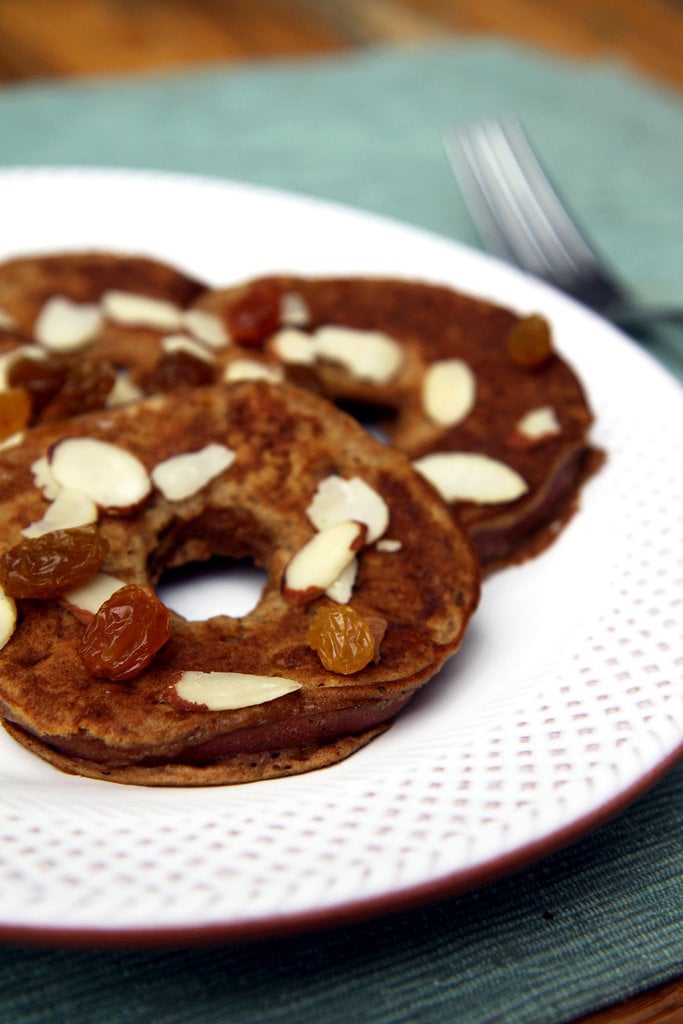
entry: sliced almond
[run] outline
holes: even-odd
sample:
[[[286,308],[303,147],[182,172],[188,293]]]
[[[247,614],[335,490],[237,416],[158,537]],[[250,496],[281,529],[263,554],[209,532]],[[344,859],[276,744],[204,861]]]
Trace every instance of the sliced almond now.
[[[16,321],[12,315],[8,311],[3,308],[0,308],[0,329],[10,331],[16,329],[17,325]]]
[[[79,437],[64,439],[55,445],[49,456],[49,466],[55,480],[63,487],[73,488],[86,494],[101,508],[125,510],[134,508],[146,498],[151,490],[151,482],[145,466],[135,455],[116,445],[94,438]]]
[[[387,538],[378,541],[376,545],[376,550],[387,553],[395,553],[402,549],[402,543],[399,539]]]
[[[276,357],[286,363],[294,365],[313,365],[317,357],[317,351],[315,339],[312,335],[292,327],[287,327],[277,332],[271,337],[269,347]]]
[[[89,496],[80,491],[69,488],[61,488],[59,492],[41,519],[29,525],[21,531],[22,535],[27,538],[36,538],[53,531],[81,526],[96,522],[98,517],[97,507]]]
[[[100,572],[84,584],[70,590],[61,595],[60,599],[82,622],[88,622],[97,612],[104,602],[118,590],[126,585],[124,581],[107,573]]]
[[[0,451],[6,450],[15,447],[23,442],[26,436],[26,430],[21,430],[12,434],[0,441]]]
[[[554,409],[550,406],[543,406],[532,410],[526,414],[518,421],[516,428],[519,434],[530,440],[538,440],[544,437],[556,435],[561,432],[561,427]]]
[[[43,456],[33,462],[30,467],[34,480],[35,486],[42,491],[44,497],[49,501],[55,500],[61,489],[61,486],[54,476],[49,460],[47,456]]]
[[[222,444],[212,443],[197,451],[175,455],[157,464],[152,471],[151,480],[168,501],[179,501],[198,493],[209,483],[232,465],[236,456],[235,452]]]
[[[120,290],[108,290],[101,298],[101,308],[107,319],[129,326],[150,328],[160,330],[176,330],[182,328],[183,316],[182,310],[174,304],[166,300]]]
[[[481,504],[493,504],[512,502],[528,491],[528,486],[520,474],[506,464],[488,456],[474,453],[448,452],[430,454],[415,461],[414,466],[436,489],[445,501],[469,501]]]
[[[98,305],[86,303],[77,303],[63,296],[53,296],[43,305],[34,325],[33,332],[35,340],[46,349],[56,352],[65,353],[76,351],[86,346],[96,337],[102,326],[102,315]]]
[[[353,558],[356,552],[363,544],[367,532],[364,524],[348,520],[336,523],[315,534],[292,558],[285,569],[283,584],[283,592],[286,599],[294,603],[306,603],[323,593],[339,576]]]
[[[224,323],[218,316],[201,309],[190,309],[182,313],[182,325],[188,331],[198,340],[211,349],[220,349],[226,347],[230,342],[230,336]]]
[[[5,594],[0,587],[0,649],[5,646],[15,631],[17,619],[17,613],[16,604],[13,598]]]
[[[209,364],[215,363],[215,358],[212,353],[188,335],[181,333],[172,334],[164,336],[161,340],[160,347],[166,353],[172,355],[178,353],[186,353],[194,358]]]
[[[463,421],[474,408],[476,397],[476,379],[468,364],[458,359],[447,359],[432,363],[425,372],[422,384],[422,404],[425,413],[431,421],[443,426],[453,426]]]
[[[401,368],[403,357],[401,346],[393,339],[382,332],[369,330],[361,330],[335,325],[327,325],[318,329],[314,334],[317,358],[341,364],[355,379],[381,384],[392,380]]]
[[[175,686],[175,691],[180,700],[189,704],[201,706],[213,711],[232,710],[259,705],[276,699],[301,689],[301,684],[295,680],[279,676],[267,676],[233,672],[203,672],[190,670],[183,673]]]
[[[347,604],[351,598],[358,569],[358,560],[355,556],[347,565],[338,576],[326,589],[325,594],[332,600],[340,604]]]
[[[286,292],[281,296],[280,303],[280,322],[285,325],[292,326],[306,326],[310,321],[311,317],[309,308],[303,296],[295,292]]]
[[[346,479],[333,474],[321,481],[306,511],[309,519],[319,531],[335,523],[346,520],[352,520],[366,524],[367,529],[366,543],[372,543],[384,533],[389,523],[389,509],[383,498],[361,478],[357,477]]]
[[[254,359],[240,358],[230,361],[225,368],[223,377],[224,381],[233,382],[248,380],[266,380],[272,383],[280,383],[283,379],[283,374],[280,367],[272,366]]]
[[[107,397],[105,404],[107,408],[115,408],[141,399],[145,395],[140,387],[132,381],[129,374],[125,371],[118,372],[112,389]]]

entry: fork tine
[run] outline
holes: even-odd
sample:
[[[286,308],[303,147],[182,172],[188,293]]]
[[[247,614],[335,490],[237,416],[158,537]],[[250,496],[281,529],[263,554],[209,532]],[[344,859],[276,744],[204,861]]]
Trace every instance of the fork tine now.
[[[540,235],[546,233],[546,242],[553,240],[575,271],[589,263],[598,266],[597,256],[573,218],[569,216],[564,204],[560,199],[533,149],[518,119],[511,119],[499,124],[501,146],[505,146],[510,157],[508,168],[516,177],[517,186],[524,194],[530,214],[534,214]]]
[[[473,136],[473,130],[463,129],[462,131],[445,133],[443,139],[447,155],[458,180],[468,208],[480,236],[488,248],[511,262],[518,262],[517,254],[507,232],[501,229],[501,216],[491,192],[488,171],[488,163],[480,159],[477,138]]]
[[[618,280],[575,222],[547,176],[518,119],[491,120],[443,133],[443,144],[470,213],[484,244],[510,262],[545,280],[624,327],[634,336],[646,341],[651,337],[649,325],[660,321],[680,325],[683,321],[683,311],[677,307],[643,307]]]
[[[526,223],[520,216],[506,176],[502,171],[497,154],[492,146],[490,122],[481,122],[445,136],[444,141],[447,153],[480,236],[488,247],[503,257],[534,273],[544,276],[547,272],[544,262],[540,260],[534,244],[528,233]]]
[[[589,243],[568,214],[529,143],[518,119],[491,119],[444,136],[444,145],[476,225],[485,243],[503,257],[516,263],[526,270],[576,294],[582,287],[581,282],[588,274],[593,279],[591,287],[597,288],[606,301],[614,301],[621,297],[619,290],[610,283],[609,276]]]
[[[501,121],[489,120],[468,127],[447,138],[447,151],[478,229],[484,241],[502,256],[512,260],[530,272],[546,278],[555,278],[557,269],[546,251],[549,239],[555,248],[554,234],[549,232],[542,210],[531,189],[525,170],[531,161],[524,159],[525,167],[520,166],[519,139],[514,149]]]

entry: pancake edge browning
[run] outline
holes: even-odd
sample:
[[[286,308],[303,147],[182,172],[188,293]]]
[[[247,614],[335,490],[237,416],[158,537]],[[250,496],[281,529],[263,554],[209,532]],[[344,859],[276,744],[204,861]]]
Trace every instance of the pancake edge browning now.
[[[354,754],[390,728],[394,720],[389,720],[359,734],[340,738],[329,743],[274,751],[259,751],[232,756],[214,764],[200,765],[173,763],[154,765],[109,765],[90,759],[66,754],[10,722],[3,722],[6,732],[17,742],[32,753],[67,774],[126,785],[177,787],[187,788],[242,784],[286,777],[310,772],[333,766]]]
[[[0,497],[8,514],[0,525],[2,551],[18,541],[22,527],[40,518],[48,504],[33,482],[30,467],[63,438],[96,437],[132,450],[148,469],[179,451],[193,451],[220,438],[237,452],[236,464],[197,494],[173,503],[157,493],[129,516],[101,511],[99,528],[112,547],[103,569],[127,582],[155,582],[166,566],[204,559],[214,553],[251,558],[269,568],[269,579],[257,609],[238,620],[223,616],[193,624],[174,615],[171,639],[141,676],[124,684],[96,680],[80,665],[75,646],[84,626],[61,602],[22,601],[17,631],[0,654],[0,710],[11,735],[46,760],[71,773],[142,785],[209,785],[248,781],[301,772],[337,762],[379,734],[411,696],[455,653],[479,599],[479,566],[468,540],[404,456],[373,441],[355,421],[316,396],[288,385],[247,382],[156,397],[115,411],[92,414],[30,431],[22,444],[0,453]],[[376,612],[388,621],[379,661],[344,679],[325,671],[304,639],[312,609],[329,601],[325,596],[302,608],[282,599],[282,571],[313,530],[305,510],[317,484],[331,473],[361,476],[385,498],[391,513],[389,536],[402,542],[401,551],[388,554],[371,545],[363,550],[351,604],[362,614]],[[283,674],[302,682],[302,690],[259,706],[231,711],[181,709],[167,699],[167,693],[184,669],[245,671],[263,675]],[[221,750],[221,736],[261,736],[254,750]]]
[[[231,322],[231,310],[253,296],[276,297],[281,305],[292,296],[300,307],[300,331],[309,335],[333,325],[361,331],[378,331],[399,344],[403,359],[398,371],[380,384],[361,379],[340,362],[324,358],[311,365],[289,364],[277,356],[276,331],[226,351],[225,359],[260,358],[268,365],[281,362],[289,379],[315,390],[340,406],[379,416],[390,443],[416,462],[435,452],[482,454],[516,470],[529,487],[518,500],[482,504],[471,500],[447,500],[457,521],[473,539],[485,574],[533,558],[553,543],[579,506],[583,485],[601,466],[605,455],[590,442],[589,433],[594,417],[582,383],[573,368],[552,343],[546,360],[527,368],[512,362],[507,344],[512,331],[529,320],[543,320],[433,282],[381,277],[316,277],[273,275],[249,280],[236,287],[208,289],[197,300],[197,305]],[[425,371],[439,361],[461,359],[472,371],[477,391],[474,407],[454,425],[437,425],[425,412],[422,394]],[[522,437],[517,426],[526,414],[540,407],[550,407],[559,422],[559,433],[532,439]]]
[[[392,278],[269,276],[226,287],[210,288],[167,264],[140,256],[84,252],[26,257],[0,264],[0,305],[16,321],[18,336],[4,331],[4,345],[28,343],[42,305],[57,293],[79,303],[97,303],[110,289],[167,300],[182,316],[195,311],[214,313],[236,338],[213,349],[187,337],[174,355],[164,350],[164,331],[150,325],[124,325],[104,318],[96,337],[83,349],[60,358],[75,379],[39,415],[50,420],[68,417],[82,397],[83,373],[96,381],[108,363],[127,378],[140,397],[188,383],[209,385],[242,363],[281,373],[284,365],[274,357],[273,337],[287,322],[286,300],[294,297],[309,315],[304,331],[332,324],[387,332],[403,349],[404,365],[394,379],[369,384],[333,360],[306,367],[284,363],[286,378],[342,404],[357,403],[391,412],[387,430],[390,442],[416,461],[436,451],[482,453],[519,471],[530,487],[521,499],[496,505],[459,500],[452,503],[453,512],[474,540],[485,573],[534,558],[554,541],[578,507],[583,486],[605,458],[587,439],[593,416],[580,380],[557,351],[544,365],[525,370],[510,363],[504,342],[512,329],[526,319],[512,310],[435,283]],[[459,357],[474,369],[478,385],[477,406],[462,424],[434,429],[420,405],[420,387],[426,369],[437,361]],[[561,435],[521,443],[514,425],[523,413],[544,404],[554,409],[561,421]],[[246,298],[247,312],[234,315]],[[248,339],[239,338],[246,322]]]

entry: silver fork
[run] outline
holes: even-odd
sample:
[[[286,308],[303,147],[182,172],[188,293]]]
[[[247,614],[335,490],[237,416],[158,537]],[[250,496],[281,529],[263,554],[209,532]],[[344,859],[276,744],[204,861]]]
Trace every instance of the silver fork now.
[[[545,172],[518,119],[490,119],[444,134],[444,145],[474,223],[485,245],[509,262],[552,284],[626,329],[637,332],[658,320],[683,325],[683,308],[647,307],[637,302],[596,251],[567,209]]]

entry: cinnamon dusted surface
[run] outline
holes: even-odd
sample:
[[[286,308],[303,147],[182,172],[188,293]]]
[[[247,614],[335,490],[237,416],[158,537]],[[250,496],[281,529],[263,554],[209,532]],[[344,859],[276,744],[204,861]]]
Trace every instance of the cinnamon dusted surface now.
[[[290,379],[342,403],[356,403],[384,418],[389,440],[413,459],[432,452],[463,452],[485,454],[518,472],[529,488],[520,499],[493,504],[457,501],[455,511],[472,538],[486,570],[535,556],[553,541],[576,507],[581,484],[601,461],[587,437],[593,417],[581,384],[570,366],[557,353],[540,366],[529,369],[516,365],[507,352],[508,335],[522,317],[510,310],[450,289],[418,281],[373,278],[309,279],[298,277],[273,277],[212,290],[167,263],[135,256],[100,252],[67,252],[16,259],[0,264],[0,308],[16,326],[4,332],[6,346],[35,340],[38,316],[49,300],[62,297],[77,303],[96,304],[111,290],[165,300],[179,311],[206,311],[226,319],[229,338],[232,311],[244,295],[257,295],[253,305],[265,308],[263,336],[249,345],[229,343],[214,350],[185,336],[201,356],[166,356],[161,342],[174,328],[125,324],[103,317],[95,335],[73,353],[56,353],[67,381],[53,398],[34,403],[31,422],[66,419],[86,401],[90,409],[106,403],[110,384],[97,379],[120,370],[142,394],[171,390],[185,383],[210,383],[220,379],[226,364],[245,358],[277,362],[269,337],[284,325],[281,302],[272,311],[260,295],[293,296],[310,315],[305,330],[331,324],[384,332],[401,346],[400,370],[384,383],[368,382],[333,361],[319,361],[312,367],[285,364]],[[425,412],[421,395],[424,372],[437,361],[455,358],[463,361],[473,375],[477,395],[474,407],[455,427],[435,424]],[[533,441],[520,435],[518,424],[526,414],[547,407],[559,421],[559,433]]]
[[[461,451],[485,454],[515,469],[529,485],[526,494],[515,501],[486,505],[460,501],[454,505],[455,513],[472,538],[486,569],[517,562],[538,553],[557,536],[561,525],[575,509],[583,481],[599,465],[601,456],[592,446],[588,434],[593,418],[589,401],[573,368],[556,352],[539,368],[526,369],[514,364],[507,352],[507,336],[522,317],[507,308],[428,282],[374,278],[314,278],[279,276],[246,283],[241,289],[208,290],[197,300],[198,307],[227,316],[240,297],[262,284],[301,298],[311,315],[302,329],[308,331],[330,324],[383,332],[400,343],[404,359],[397,375],[381,385],[362,381],[333,362],[319,361],[312,367],[287,366],[289,375],[340,403],[357,403],[366,415],[370,409],[384,424],[390,442],[413,459],[435,452]],[[462,360],[475,375],[476,399],[473,410],[458,424],[448,427],[436,425],[426,414],[420,397],[424,372],[431,363],[452,358]],[[561,427],[559,433],[533,442],[521,439],[517,425],[524,415],[545,405],[553,409]],[[250,346],[243,353],[227,350],[228,358],[256,352],[272,360],[272,348],[265,337],[260,348]]]
[[[14,317],[21,332],[30,336],[35,319],[43,303],[55,294],[66,296],[77,302],[96,302],[110,288],[165,299],[184,307],[201,291],[204,285],[179,269],[155,259],[133,254],[122,255],[97,251],[80,252],[48,253],[14,258],[0,263],[0,306]]]
[[[0,330],[2,349],[33,342],[36,321],[45,304],[54,297],[66,298],[75,303],[97,304],[107,291],[120,291],[166,301],[181,309],[188,307],[202,292],[205,285],[178,267],[140,255],[97,251],[81,251],[38,254],[11,259],[0,263],[0,309],[15,323],[12,329]],[[105,319],[94,338],[66,361],[78,363],[86,352],[88,359],[108,360],[115,368],[132,370],[132,378],[139,384],[158,362],[163,331],[149,326],[132,326]]]
[[[251,559],[268,568],[269,578],[257,608],[239,620],[222,616],[194,624],[174,615],[172,636],[146,671],[128,683],[110,683],[87,674],[76,650],[84,626],[61,603],[21,602],[18,630],[0,654],[0,700],[4,717],[48,744],[109,765],[178,759],[187,750],[251,727],[299,723],[289,734],[291,749],[339,739],[350,727],[334,715],[372,706],[377,713],[362,717],[355,730],[362,732],[395,713],[397,705],[431,677],[458,646],[478,598],[478,566],[468,541],[402,455],[374,441],[351,419],[313,395],[292,387],[253,382],[153,398],[114,412],[103,412],[32,431],[21,446],[0,453],[0,497],[7,512],[0,525],[0,546],[4,551],[19,540],[22,527],[42,516],[47,503],[35,484],[30,466],[63,437],[97,437],[133,452],[150,471],[160,460],[218,441],[236,451],[235,464],[198,493],[172,505],[156,493],[134,512],[124,515],[100,514],[100,530],[112,548],[102,569],[128,582],[155,581],[166,567],[218,555]],[[349,678],[328,673],[305,641],[311,608],[286,602],[281,594],[282,572],[291,557],[314,532],[305,510],[320,480],[333,473],[346,477],[359,475],[383,496],[390,510],[389,536],[402,544],[398,552],[364,549],[351,604],[359,611],[377,614],[388,621],[379,660]],[[182,709],[169,700],[169,689],[185,669],[286,675],[302,683],[302,689],[265,705],[226,712]],[[163,772],[150,764],[147,782],[164,781]],[[323,716],[324,731],[306,725],[310,716]],[[243,765],[236,780],[228,765],[222,781],[242,781]]]

